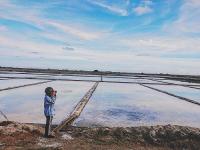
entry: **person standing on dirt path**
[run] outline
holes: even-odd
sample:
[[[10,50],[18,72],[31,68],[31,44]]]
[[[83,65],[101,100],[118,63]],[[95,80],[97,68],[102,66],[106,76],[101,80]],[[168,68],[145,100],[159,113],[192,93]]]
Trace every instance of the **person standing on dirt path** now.
[[[44,105],[44,112],[46,119],[45,132],[44,136],[48,138],[49,137],[55,137],[49,133],[51,133],[51,128],[53,116],[55,115],[54,103],[55,105],[57,91],[56,91],[51,87],[47,87],[45,90]]]

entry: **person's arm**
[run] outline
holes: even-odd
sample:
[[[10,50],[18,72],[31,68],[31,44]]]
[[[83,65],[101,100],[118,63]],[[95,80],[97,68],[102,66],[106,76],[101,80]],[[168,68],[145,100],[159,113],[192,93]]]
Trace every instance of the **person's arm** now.
[[[45,97],[46,102],[50,104],[54,104],[56,99],[57,98],[46,96]]]
[[[55,104],[56,99],[56,95],[52,97],[52,99],[54,102]]]

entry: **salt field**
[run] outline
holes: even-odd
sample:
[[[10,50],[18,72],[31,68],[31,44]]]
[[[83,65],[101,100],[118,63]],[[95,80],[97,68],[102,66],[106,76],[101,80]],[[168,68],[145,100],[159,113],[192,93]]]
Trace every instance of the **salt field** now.
[[[173,85],[174,86],[170,85],[150,85],[150,87],[152,87],[163,90],[176,95],[179,96],[194,100],[200,102],[200,89],[194,89],[186,87]]]
[[[7,80],[0,80],[0,89],[9,88],[10,87],[19,86],[23,85],[36,83],[44,81],[48,81],[46,80],[37,80],[23,79],[9,79]]]
[[[73,124],[77,126],[106,126],[113,127],[120,126],[124,127],[131,126],[157,125],[159,124],[163,125],[167,124],[184,125],[196,127],[199,127],[200,123],[200,106],[198,105],[187,102],[175,97],[141,86],[140,83],[146,83],[148,86],[162,90],[173,94],[200,102],[200,96],[199,89],[194,89],[178,85],[170,85],[166,84],[160,85],[160,81],[155,81],[153,77],[132,77],[110,76],[102,76],[102,82],[100,82],[96,90],[79,117]],[[7,119],[20,122],[37,123],[45,123],[45,118],[43,112],[43,107],[44,89],[50,85],[58,91],[57,98],[55,106],[56,114],[53,120],[53,124],[59,124],[63,119],[67,118],[77,104],[94,83],[101,80],[101,76],[97,75],[80,75],[76,74],[66,75],[63,74],[57,75],[37,73],[33,74],[7,73],[1,73],[0,76],[2,79],[6,79],[6,77],[12,77],[12,79],[5,80],[0,80],[0,89],[36,83],[46,81],[52,81],[47,83],[43,83],[39,85],[34,85],[12,89],[0,92],[0,110],[9,118]],[[177,83],[181,81],[167,80],[171,83]],[[2,113],[0,116],[0,121],[5,120]],[[119,82],[130,82],[130,84],[122,83],[116,83]],[[79,81],[63,81],[68,80],[81,80]],[[26,79],[28,78],[34,78],[32,79]],[[62,81],[59,79],[65,79]],[[86,82],[88,81],[94,81],[92,82]]]
[[[55,88],[58,92],[57,100],[56,103],[55,107],[56,111],[56,115],[54,118],[54,122],[52,123],[58,123],[68,115],[73,109],[73,108],[76,104],[81,98],[92,84],[90,83],[86,83],[80,82],[82,83],[75,82],[53,81],[53,82],[27,87],[15,89],[7,91],[2,91],[0,94],[0,110],[1,110],[6,114],[10,121],[11,120],[22,122],[43,123],[44,123],[45,119],[43,111],[43,106],[44,90],[46,87],[51,86]]]
[[[161,80],[155,80],[159,82],[159,81],[162,82],[166,83],[165,82],[167,83],[178,84],[187,85],[191,85],[200,86],[200,84],[198,83],[185,82],[181,81],[170,80],[166,80],[165,78],[165,80],[163,79]]]
[[[130,82],[145,83],[159,83],[161,82],[149,80],[148,79],[144,79],[134,78],[136,79],[132,78],[126,78],[128,79],[124,78],[109,78],[111,77],[107,78],[109,77],[105,77],[104,76],[103,81],[108,81],[123,82]]]
[[[193,104],[180,100],[176,98],[138,85],[114,84],[106,84],[100,84],[86,108],[82,113],[79,119],[75,123],[76,125],[81,126],[111,126],[109,127],[122,126],[124,127],[129,126],[152,125],[163,124],[169,124],[188,125],[192,126],[199,127],[200,121],[200,106]]]

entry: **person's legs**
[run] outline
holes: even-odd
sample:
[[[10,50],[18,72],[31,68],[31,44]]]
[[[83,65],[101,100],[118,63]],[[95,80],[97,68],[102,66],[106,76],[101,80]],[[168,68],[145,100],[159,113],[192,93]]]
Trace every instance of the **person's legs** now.
[[[51,128],[52,124],[53,116],[50,116],[49,127],[49,136],[51,133]]]
[[[46,120],[45,131],[45,137],[48,137],[49,135],[50,129],[50,125],[51,117],[50,116],[46,116]]]
[[[45,137],[49,137],[49,136],[51,133],[51,128],[53,117],[54,116],[46,116],[46,120],[45,131]]]

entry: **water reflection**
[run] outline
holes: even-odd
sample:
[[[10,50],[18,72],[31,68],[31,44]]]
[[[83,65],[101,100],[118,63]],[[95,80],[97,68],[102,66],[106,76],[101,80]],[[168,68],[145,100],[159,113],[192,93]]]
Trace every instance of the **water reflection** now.
[[[22,85],[35,83],[39,82],[48,81],[46,80],[37,80],[23,79],[9,79],[7,80],[0,80],[0,89],[2,89],[10,87],[18,86]]]
[[[75,125],[80,126],[111,126],[109,127],[118,126],[134,126],[147,125],[170,124],[187,125],[192,126],[199,127],[200,123],[200,106],[186,102],[159,92],[154,91],[139,85],[115,84],[109,84],[103,83],[99,85],[99,86],[78,120],[75,123]]]
[[[47,86],[51,86],[55,88],[58,92],[58,94],[55,106],[56,111],[56,115],[54,118],[53,123],[58,123],[66,117],[72,111],[74,107],[77,103],[82,97],[85,93],[92,85],[92,83],[74,82],[62,81],[64,82],[55,81],[53,82],[23,88],[15,89],[7,91],[4,91],[0,93],[0,107],[1,109],[8,117],[11,120],[22,122],[44,123],[45,120],[43,112],[43,106],[44,90]]]
[[[200,102],[200,90],[198,89],[194,89],[186,87],[181,86],[177,86],[161,85],[149,85],[152,87],[163,90],[168,92],[182,97],[186,97],[186,98],[194,100]]]
[[[143,109],[143,110],[139,108],[133,107],[132,107],[128,109],[122,109],[123,107],[122,105],[122,108],[113,108],[109,110],[108,109],[105,113],[105,115],[108,115],[112,117],[117,116],[121,118],[121,117],[126,116],[127,118],[127,120],[136,121],[140,121],[144,120],[149,121],[153,121],[157,119],[157,117],[155,117],[159,114],[158,113]]]
[[[186,102],[165,94],[154,91],[136,84],[100,83],[91,99],[78,119],[75,123],[75,125],[82,126],[133,126],[147,125],[168,124],[188,125],[196,127],[200,127],[200,106]],[[94,83],[65,81],[55,81],[49,83],[33,86],[0,92],[0,109],[7,115],[9,119],[21,122],[25,122],[44,123],[45,119],[43,113],[43,105],[44,89],[48,86],[54,87],[58,92],[58,96],[55,107],[56,107],[56,115],[54,118],[53,123],[58,123],[66,117],[73,109],[77,103],[91,87]],[[158,86],[159,89],[168,88],[167,84],[162,86]],[[170,86],[171,90],[177,91],[177,86]],[[193,94],[198,98],[198,92]],[[184,92],[187,93],[188,89],[186,88]],[[179,92],[181,93],[182,88],[180,88]],[[4,120],[1,117],[0,120]]]

